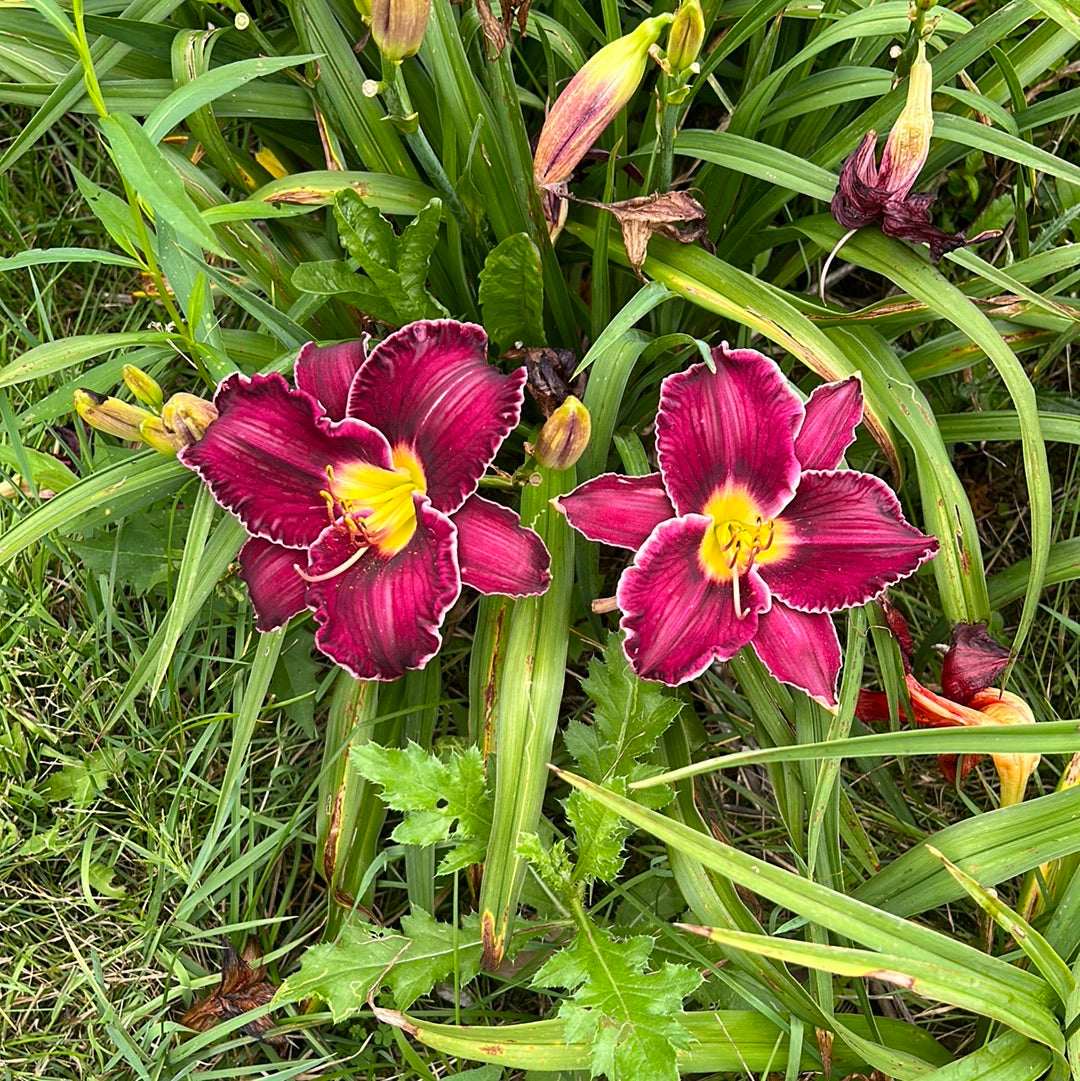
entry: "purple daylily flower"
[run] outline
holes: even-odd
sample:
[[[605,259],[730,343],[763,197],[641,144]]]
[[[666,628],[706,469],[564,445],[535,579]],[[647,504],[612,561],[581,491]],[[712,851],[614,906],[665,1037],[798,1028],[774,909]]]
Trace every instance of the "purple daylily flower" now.
[[[241,576],[247,583],[261,632],[275,629],[306,608],[314,611],[317,647],[357,678],[388,680],[424,666],[441,646],[440,626],[464,583],[482,592],[522,596],[542,593],[549,583],[549,553],[537,533],[521,526],[517,514],[475,494],[480,479],[520,417],[525,369],[503,375],[486,362],[486,336],[480,326],[441,320],[411,323],[366,353],[367,339],[326,347],[304,345],[295,364],[296,390],[279,375],[228,376],[214,398],[219,415],[201,440],[180,452],[180,460],[201,475],[218,502],[238,518],[251,535],[240,552]]]
[[[626,654],[634,671],[643,678],[678,685],[700,675],[714,660],[727,660],[749,643],[776,679],[799,688],[826,706],[834,707],[842,653],[830,613],[867,602],[931,557],[939,545],[904,520],[895,494],[876,476],[837,468],[862,416],[862,392],[857,376],[818,387],[804,406],[772,360],[754,350],[729,350],[725,343],[713,351],[715,374],[701,363],[663,380],[656,430],[659,472],[641,478],[602,474],[557,501],[572,526],[588,538],[635,550],[634,562],[622,573],[617,590]]]

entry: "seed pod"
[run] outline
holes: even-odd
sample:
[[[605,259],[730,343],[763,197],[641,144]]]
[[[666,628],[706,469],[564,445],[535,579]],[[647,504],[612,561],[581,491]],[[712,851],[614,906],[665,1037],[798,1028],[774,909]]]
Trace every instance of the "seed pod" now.
[[[546,468],[559,471],[567,469],[576,464],[587,446],[591,431],[591,420],[589,412],[580,400],[570,394],[545,422],[537,439],[533,452],[536,461]]]
[[[534,158],[534,181],[543,190],[568,179],[577,164],[636,91],[644,75],[650,48],[673,17],[669,12],[644,20],[634,31],[606,45],[583,65],[554,104],[542,129]]]
[[[388,60],[398,63],[416,53],[421,45],[431,9],[431,0],[372,0],[370,17],[372,37],[383,56]]]

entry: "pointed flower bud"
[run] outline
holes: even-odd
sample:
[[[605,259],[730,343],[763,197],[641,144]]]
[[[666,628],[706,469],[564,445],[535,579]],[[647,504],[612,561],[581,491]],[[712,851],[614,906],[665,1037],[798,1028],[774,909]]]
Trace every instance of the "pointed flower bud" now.
[[[154,379],[141,369],[131,364],[125,364],[122,369],[122,377],[124,382],[133,395],[141,402],[157,413],[162,407],[164,400],[162,388]]]
[[[85,422],[95,429],[124,440],[137,441],[141,440],[140,427],[145,420],[154,419],[154,415],[147,410],[113,397],[103,397],[91,391],[80,389],[74,391],[74,402],[76,410]]]
[[[431,0],[372,0],[370,11],[371,33],[379,50],[387,60],[397,63],[416,54],[421,45],[431,9]]]
[[[175,456],[179,448],[169,432],[167,432],[160,416],[150,415],[139,426],[139,437],[145,444],[158,453],[170,457]]]
[[[927,159],[933,127],[932,103],[933,71],[925,55],[925,43],[919,40],[917,56],[910,69],[906,103],[889,134],[883,153],[877,179],[877,186],[888,191],[892,198],[904,198],[908,195]]]
[[[210,401],[189,393],[178,393],[170,397],[163,407],[161,419],[163,427],[174,447],[178,450],[196,443],[202,438],[210,424],[218,418],[218,410]]]
[[[690,70],[696,61],[704,42],[705,28],[703,12],[699,0],[683,0],[675,15],[669,31],[666,60],[672,74],[678,76]]]
[[[541,430],[533,451],[536,461],[547,469],[566,470],[576,464],[587,446],[591,432],[591,418],[588,410],[578,398],[570,394],[547,420]]]
[[[544,189],[567,180],[581,159],[636,91],[644,75],[650,48],[673,17],[669,12],[643,20],[635,30],[603,47],[583,65],[556,101],[543,126],[534,158],[534,180],[539,188]]]

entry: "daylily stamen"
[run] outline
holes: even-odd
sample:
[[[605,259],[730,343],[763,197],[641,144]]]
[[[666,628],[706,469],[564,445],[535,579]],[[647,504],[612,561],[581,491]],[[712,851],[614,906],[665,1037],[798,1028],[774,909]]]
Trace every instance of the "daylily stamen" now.
[[[331,570],[317,575],[311,575],[297,564],[293,565],[298,575],[306,581],[311,583],[327,581],[340,575],[356,564],[363,555],[368,551],[370,546],[365,545],[359,548],[347,559]]]

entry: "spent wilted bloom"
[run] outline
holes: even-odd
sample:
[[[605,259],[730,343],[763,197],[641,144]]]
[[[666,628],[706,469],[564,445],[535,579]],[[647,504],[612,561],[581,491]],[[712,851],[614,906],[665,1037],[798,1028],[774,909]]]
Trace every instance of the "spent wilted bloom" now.
[[[935,727],[1035,724],[1034,716],[1028,704],[1017,695],[993,686],[1009,665],[1010,651],[992,639],[984,624],[957,624],[952,628],[951,639],[942,664],[942,691],[938,693],[924,686],[911,672],[912,643],[906,623],[897,611],[887,605],[886,610],[889,626],[900,647],[904,665],[906,684],[916,725]],[[1040,754],[992,753],[991,757],[1000,780],[1000,805],[1007,806],[1022,802],[1029,778],[1040,760]],[[856,715],[863,721],[889,720],[888,696],[881,692],[861,691]],[[969,772],[982,755],[938,755],[939,765],[947,781],[953,785]],[[900,717],[906,720],[906,711],[900,706]]]
[[[862,415],[862,392],[857,376],[818,387],[804,405],[772,360],[752,349],[731,350],[724,344],[713,350],[714,373],[701,363],[663,380],[655,430],[659,472],[641,478],[603,474],[556,501],[572,526],[590,539],[635,550],[633,562],[621,575],[616,595],[627,658],[640,677],[676,686],[699,675],[714,661],[727,659],[750,644],[775,678],[799,688],[828,707],[834,707],[841,660],[839,640],[830,613],[866,603],[935,554],[938,542],[904,521],[895,493],[873,475],[838,468]]]
[[[370,0],[370,21],[371,35],[381,53],[387,60],[398,63],[414,55],[420,49],[431,10],[431,0]]]
[[[541,190],[552,187],[568,179],[576,166],[637,90],[646,70],[650,48],[673,17],[669,12],[642,21],[636,29],[606,45],[590,58],[574,76],[554,104],[543,125],[534,157],[534,181]]]
[[[929,244],[934,262],[949,251],[999,235],[997,231],[986,231],[968,240],[963,232],[948,234],[932,224],[928,210],[937,197],[931,193],[911,194],[911,189],[927,159],[933,127],[932,102],[933,76],[931,64],[925,57],[925,42],[919,41],[917,57],[910,68],[906,103],[887,139],[879,166],[875,161],[876,131],[868,131],[856,151],[843,162],[837,191],[830,204],[831,213],[838,223],[848,229],[857,229],[879,222],[884,235]]]
[[[217,501],[239,519],[251,536],[240,552],[241,576],[249,588],[259,631],[271,631],[306,609],[314,610],[317,647],[357,678],[387,680],[424,666],[441,647],[441,623],[465,584],[481,592],[521,596],[543,593],[549,583],[549,555],[541,539],[510,510],[477,495],[478,482],[520,417],[525,369],[504,375],[486,361],[487,337],[479,326],[447,320],[410,323],[367,353],[365,341],[302,348],[295,366],[296,389],[278,374],[227,377],[214,398],[220,415],[199,442],[180,452],[180,461],[199,473]]]

